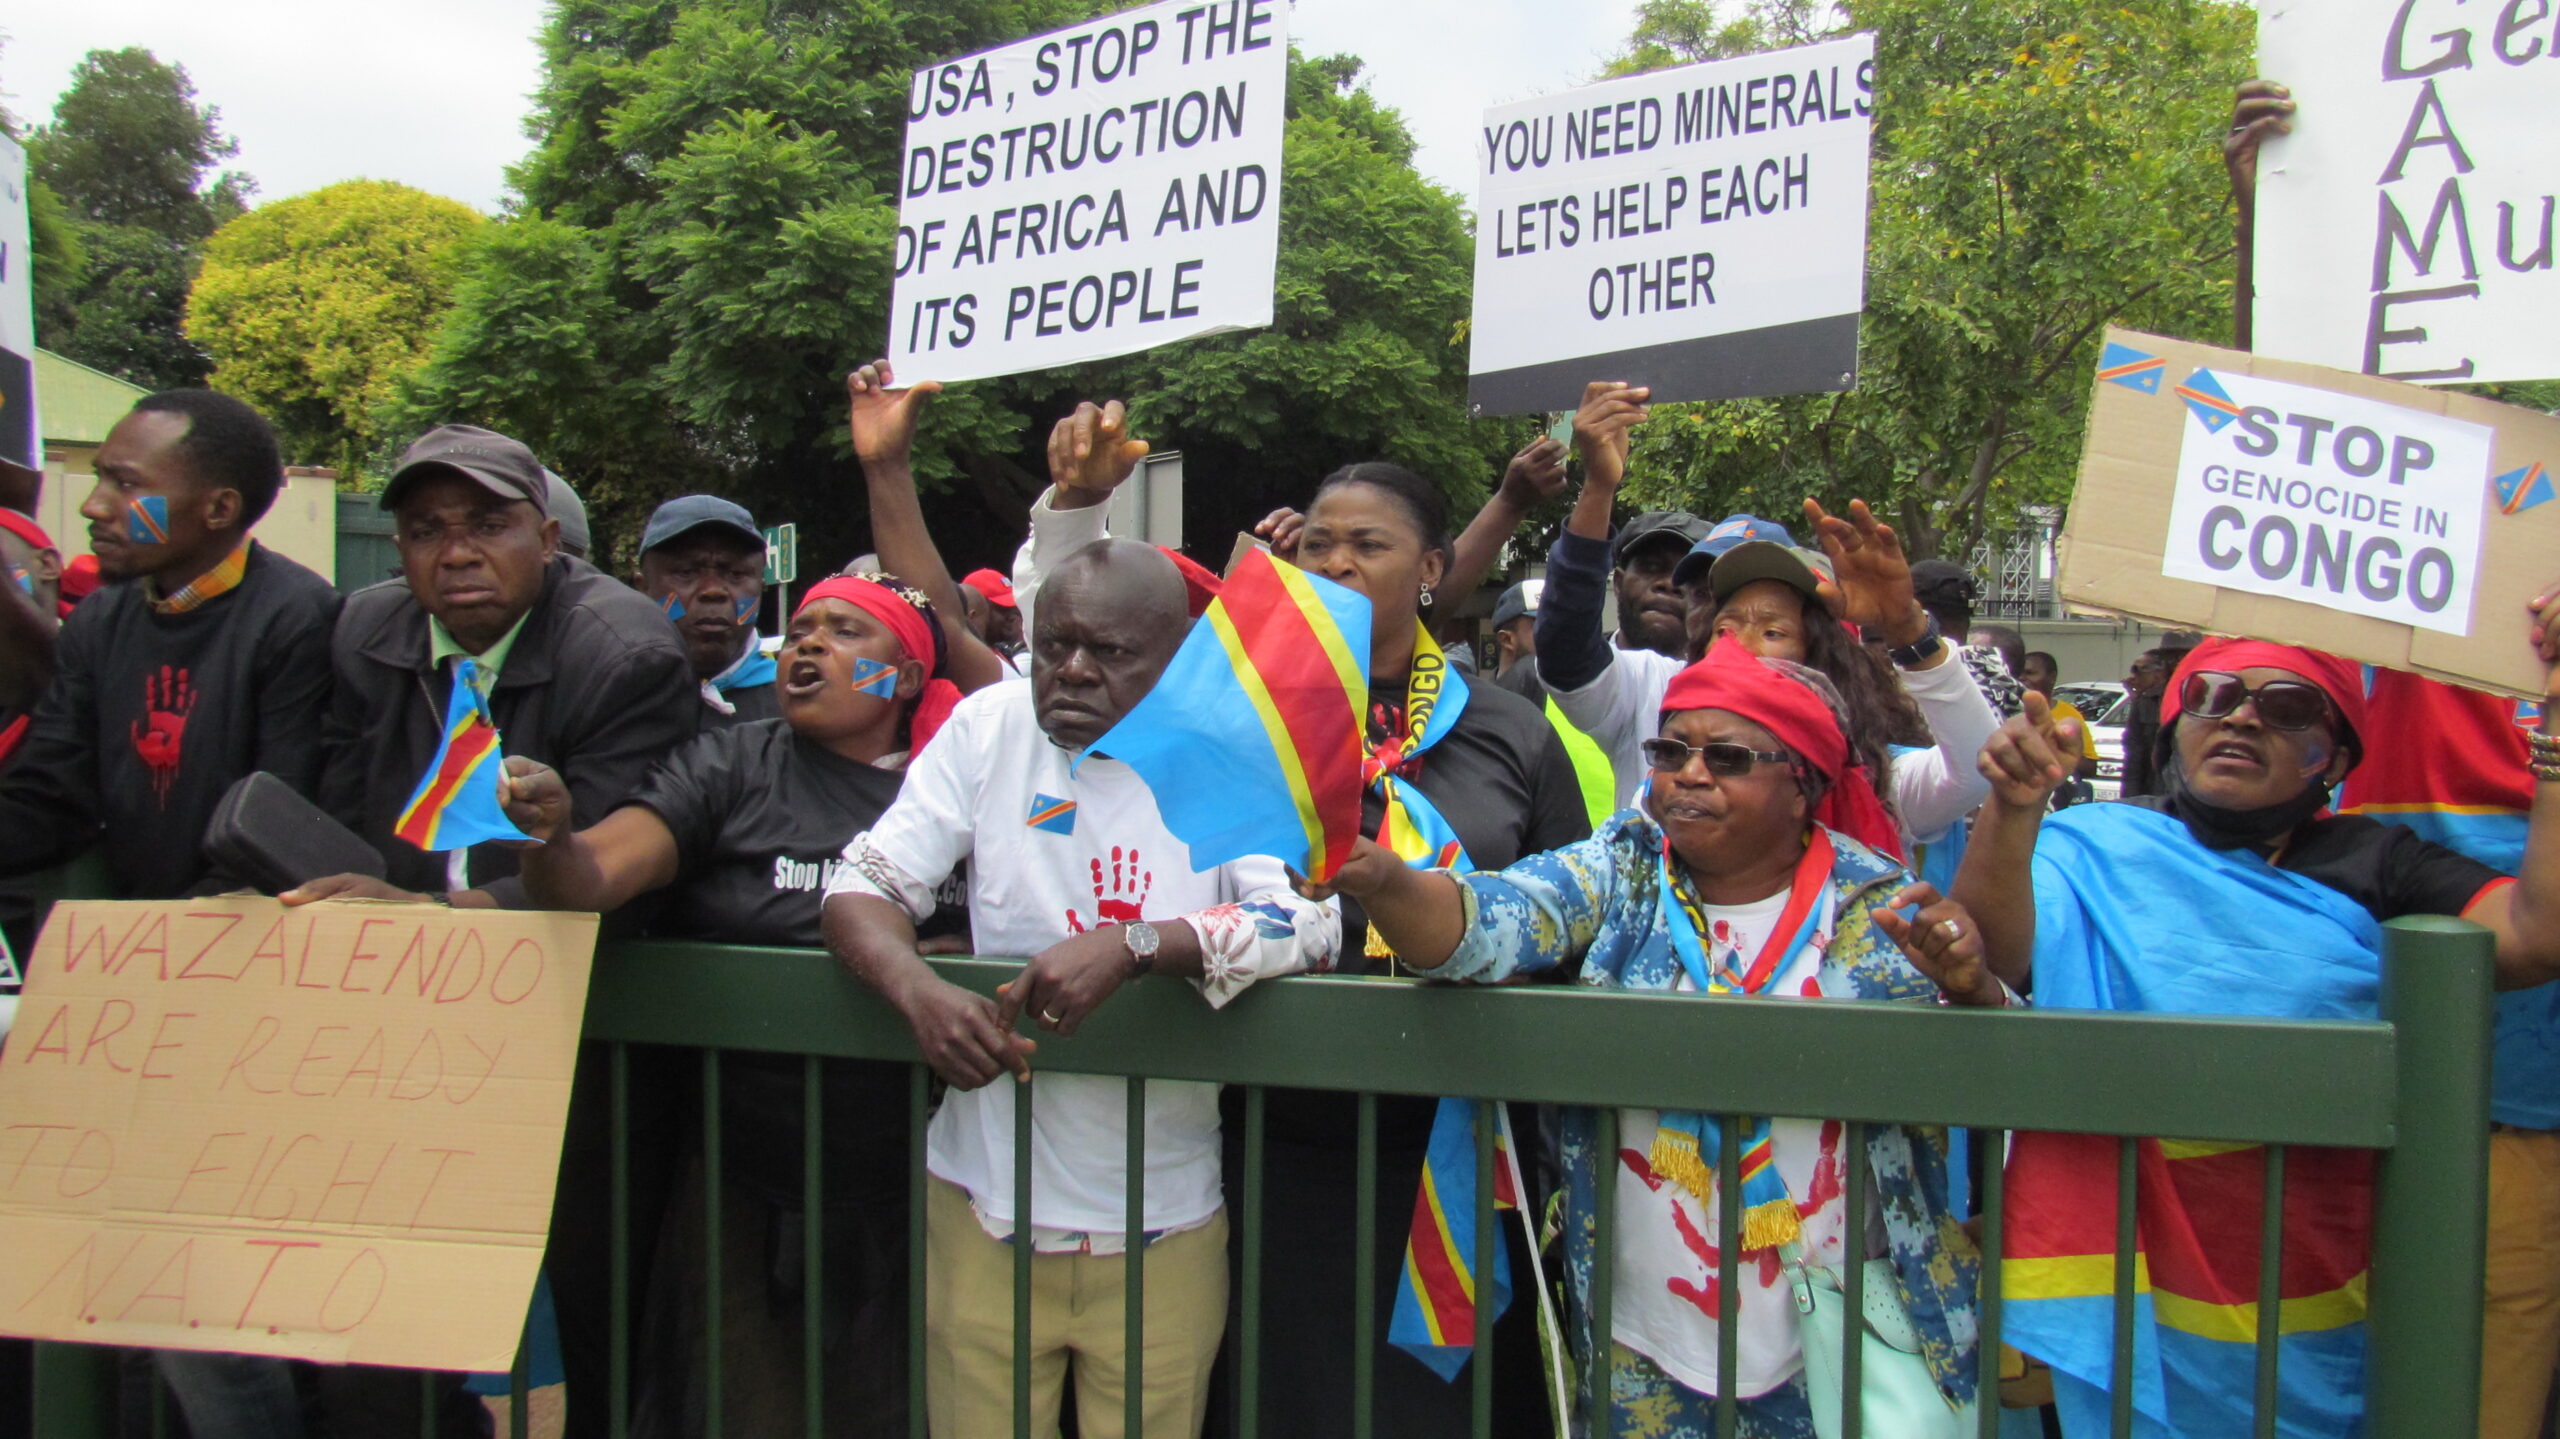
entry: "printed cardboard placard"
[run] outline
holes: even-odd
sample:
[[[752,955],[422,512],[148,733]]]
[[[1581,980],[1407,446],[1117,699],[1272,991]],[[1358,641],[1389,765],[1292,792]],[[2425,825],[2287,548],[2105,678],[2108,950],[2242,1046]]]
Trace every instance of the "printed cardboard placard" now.
[[[71,902],[56,906],[31,956],[17,1024],[0,1059],[0,1332],[29,1337],[467,1371],[510,1367],[542,1260],[596,928],[594,916],[341,901],[290,909],[260,897],[164,902]]]
[[[1854,382],[1864,277],[1874,68],[1872,35],[1856,34],[1832,42],[1637,75],[1486,110],[1478,146],[1479,197],[1468,402],[1477,415],[1574,408],[1588,380],[1650,385],[1655,401],[1705,400],[1845,389]]]
[[[1288,49],[1286,0],[1166,0],[919,70],[913,78],[903,164],[888,351],[902,383],[984,378],[1133,353],[1180,339],[1269,324],[1273,315]]]
[[[2560,576],[2560,506],[2551,505],[2560,453],[2560,418],[2473,397],[2134,332],[2109,330],[2097,372],[2081,470],[2063,537],[2059,592],[2066,603],[2176,626],[2304,644],[2355,659],[2526,698],[2543,694],[2543,672],[2527,641],[2526,602]]]
[[[2259,73],[2287,85],[2297,105],[2291,134],[2268,139],[2259,160],[2254,256],[2254,344],[2262,353],[2406,380],[2512,380],[2560,377],[2560,267],[2555,267],[2555,177],[2560,175],[2560,15],[2547,0],[2265,0],[2261,7]]]

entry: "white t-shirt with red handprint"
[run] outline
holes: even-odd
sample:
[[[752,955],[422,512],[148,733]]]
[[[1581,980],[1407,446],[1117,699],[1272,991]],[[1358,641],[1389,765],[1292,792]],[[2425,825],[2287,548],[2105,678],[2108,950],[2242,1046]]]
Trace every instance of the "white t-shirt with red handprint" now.
[[[935,887],[962,861],[969,863],[972,945],[980,954],[1029,956],[1100,923],[1188,918],[1203,939],[1203,995],[1218,1005],[1259,978],[1331,968],[1340,942],[1335,906],[1306,902],[1290,889],[1281,860],[1258,856],[1195,873],[1186,846],[1165,829],[1151,792],[1134,770],[1097,756],[1070,772],[1075,757],[1039,730],[1029,681],[1015,679],[967,696],[911,767],[897,799],[871,830],[854,838],[829,893],[861,892],[892,900],[918,918],[933,911]],[[1041,1229],[1119,1234],[1125,1223],[1126,1087],[1119,1078],[1047,1073],[1037,1079],[1033,1113],[1033,1223]],[[1145,1226],[1152,1233],[1192,1227],[1221,1206],[1217,1085],[1159,1080],[1147,1086]],[[948,1094],[927,1131],[927,1170],[967,1190],[982,1220],[1000,1234],[1013,1226],[1014,1082]]]

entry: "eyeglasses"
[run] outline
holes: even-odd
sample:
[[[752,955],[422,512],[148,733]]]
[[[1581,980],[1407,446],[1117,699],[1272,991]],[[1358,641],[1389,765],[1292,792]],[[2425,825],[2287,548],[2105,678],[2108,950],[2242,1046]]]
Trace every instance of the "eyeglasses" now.
[[[2327,722],[2331,708],[2327,693],[2314,685],[2292,681],[2273,681],[2252,690],[2237,675],[2208,671],[2191,674],[2179,691],[2182,710],[2203,719],[2221,719],[2234,713],[2244,702],[2254,704],[2258,718],[2270,728],[2288,731],[2303,731]]]
[[[1724,778],[1738,777],[1747,774],[1759,763],[1779,763],[1793,758],[1787,751],[1759,751],[1737,742],[1717,742],[1694,747],[1676,739],[1652,738],[1642,741],[1641,749],[1649,765],[1658,772],[1676,773],[1685,769],[1693,755],[1703,756],[1709,775]]]

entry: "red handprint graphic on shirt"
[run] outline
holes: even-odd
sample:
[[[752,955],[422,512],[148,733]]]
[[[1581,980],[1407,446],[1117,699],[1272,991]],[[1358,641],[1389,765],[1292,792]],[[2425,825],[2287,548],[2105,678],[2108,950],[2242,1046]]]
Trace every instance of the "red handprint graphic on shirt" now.
[[[185,724],[197,698],[188,669],[162,666],[156,674],[145,674],[145,719],[131,724],[132,741],[138,755],[149,771],[159,803],[164,807],[181,763]]]
[[[1111,848],[1108,873],[1100,856],[1090,861],[1091,877],[1097,917],[1093,925],[1130,923],[1143,918],[1143,906],[1152,884],[1152,872],[1141,867],[1139,851],[1133,846],[1125,850],[1116,845]],[[1072,908],[1065,915],[1071,933],[1081,933],[1090,928]]]

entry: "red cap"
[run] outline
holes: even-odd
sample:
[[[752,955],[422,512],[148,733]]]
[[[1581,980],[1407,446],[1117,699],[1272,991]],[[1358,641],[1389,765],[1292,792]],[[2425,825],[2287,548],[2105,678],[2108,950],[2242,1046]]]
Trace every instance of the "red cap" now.
[[[54,542],[41,526],[27,516],[13,509],[0,507],[0,527],[16,535],[30,545],[39,549],[55,549]]]
[[[1017,608],[1016,594],[1008,578],[992,568],[983,568],[970,572],[961,582],[976,589],[993,604],[1009,608]]]
[[[2366,725],[2366,694],[2360,665],[2322,651],[2250,639],[2211,639],[2191,650],[2172,676],[2161,698],[2161,724],[2164,743],[2182,711],[2181,691],[2187,677],[2202,670],[2233,673],[2252,667],[2278,668],[2296,673],[2325,692],[2348,732],[2339,737],[2354,756],[2361,756],[2362,732]]]

